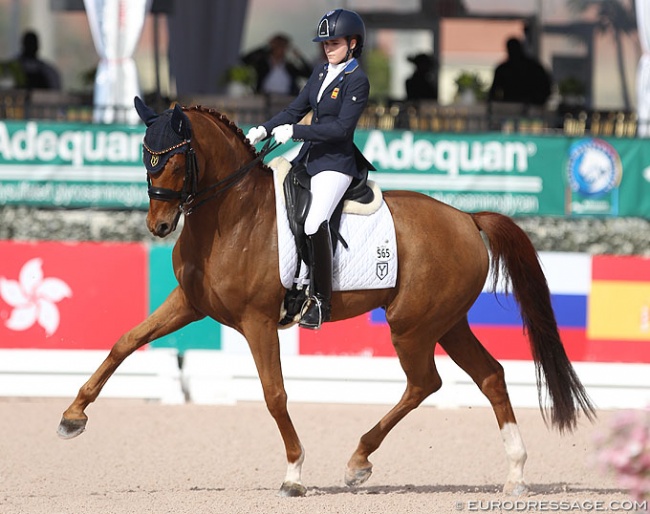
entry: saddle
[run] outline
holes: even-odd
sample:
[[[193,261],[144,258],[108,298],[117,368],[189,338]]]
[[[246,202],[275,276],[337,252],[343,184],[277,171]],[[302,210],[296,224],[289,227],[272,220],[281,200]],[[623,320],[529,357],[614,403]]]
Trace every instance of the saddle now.
[[[296,279],[300,272],[300,261],[309,262],[307,255],[307,238],[304,231],[304,224],[311,204],[312,196],[310,189],[311,178],[303,162],[296,162],[290,169],[283,182],[283,188],[287,213],[290,229],[295,241],[298,255],[298,265],[296,271]],[[368,183],[368,172],[372,165],[366,162],[361,168],[361,178],[354,178],[335,210],[330,220],[330,229],[334,254],[339,243],[347,249],[348,245],[339,232],[344,204],[351,202],[363,205],[369,205],[376,201],[376,192]],[[286,293],[284,302],[285,314],[280,322],[281,326],[287,325],[295,321],[306,298],[305,288],[295,285]]]

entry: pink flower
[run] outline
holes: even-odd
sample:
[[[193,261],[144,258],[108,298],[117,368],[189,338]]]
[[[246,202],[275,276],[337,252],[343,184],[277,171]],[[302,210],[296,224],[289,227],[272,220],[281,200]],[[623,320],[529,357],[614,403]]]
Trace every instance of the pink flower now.
[[[650,407],[642,410],[628,410],[618,412],[612,419],[607,431],[595,434],[594,441],[597,449],[596,456],[596,462],[602,471],[614,473],[620,485],[628,490],[635,500],[642,501],[650,499]]]

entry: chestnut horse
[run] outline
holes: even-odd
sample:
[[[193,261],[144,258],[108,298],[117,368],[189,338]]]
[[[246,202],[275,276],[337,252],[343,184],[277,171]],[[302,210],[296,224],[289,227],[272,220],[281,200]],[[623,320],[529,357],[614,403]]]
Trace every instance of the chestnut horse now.
[[[147,125],[144,155],[160,168],[148,172],[150,203],[146,221],[148,229],[161,239],[174,231],[182,214],[185,222],[173,251],[173,265],[178,284],[162,305],[139,325],[122,335],[64,413],[57,433],[69,439],[83,433],[87,420],[85,410],[125,358],[142,346],[207,316],[238,331],[246,338],[255,361],[268,410],[276,422],[285,446],[288,467],[279,495],[300,497],[307,492],[300,479],[305,452],[288,412],[280,358],[278,327],[286,291],[280,281],[274,186],[271,172],[234,123],[216,111],[198,106],[169,109],[158,115],[136,98],[138,112]],[[333,322],[357,316],[379,307],[385,309],[392,342],[406,377],[406,389],[398,403],[361,438],[346,467],[345,481],[350,487],[364,483],[372,473],[369,455],[376,451],[392,427],[443,385],[434,361],[436,343],[472,378],[494,409],[509,466],[504,492],[517,495],[527,492],[522,470],[527,456],[507,392],[503,369],[473,334],[468,323],[468,311],[483,289],[491,266],[495,286],[500,274],[506,278],[520,307],[524,328],[529,338],[536,369],[538,394],[544,419],[561,431],[574,429],[581,411],[591,420],[595,411],[565,352],[558,331],[547,283],[530,238],[507,216],[489,212],[469,214],[413,191],[386,191],[383,196],[395,222],[399,267],[395,288],[334,292],[331,306]],[[178,143],[164,146],[164,140]]]

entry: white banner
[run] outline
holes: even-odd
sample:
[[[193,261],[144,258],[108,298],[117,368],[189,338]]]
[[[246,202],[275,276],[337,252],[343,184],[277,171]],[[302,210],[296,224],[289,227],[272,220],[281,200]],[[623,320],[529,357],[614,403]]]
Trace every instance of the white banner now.
[[[149,11],[152,0],[84,0],[86,10],[95,47],[100,58],[95,80],[94,95],[94,121],[100,123],[126,123],[135,124],[139,122],[139,118],[133,106],[133,98],[140,95],[138,76],[133,54],[143,28],[146,15]]]

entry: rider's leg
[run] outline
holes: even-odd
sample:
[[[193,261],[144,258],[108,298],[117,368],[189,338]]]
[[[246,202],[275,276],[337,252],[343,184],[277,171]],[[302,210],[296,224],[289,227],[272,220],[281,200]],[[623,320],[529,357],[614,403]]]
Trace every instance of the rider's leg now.
[[[312,177],[311,183],[312,201],[309,212],[305,221],[305,232],[308,237],[310,276],[310,297],[308,307],[300,321],[300,327],[318,329],[321,323],[330,319],[330,305],[332,282],[332,248],[329,221],[335,209],[351,182],[352,177],[335,171],[323,171]]]
[[[318,329],[324,321],[330,321],[330,307],[332,283],[332,249],[331,236],[328,222],[324,221],[315,234],[311,235],[307,238],[310,272],[310,293],[306,311],[302,314],[299,324],[303,328]]]

